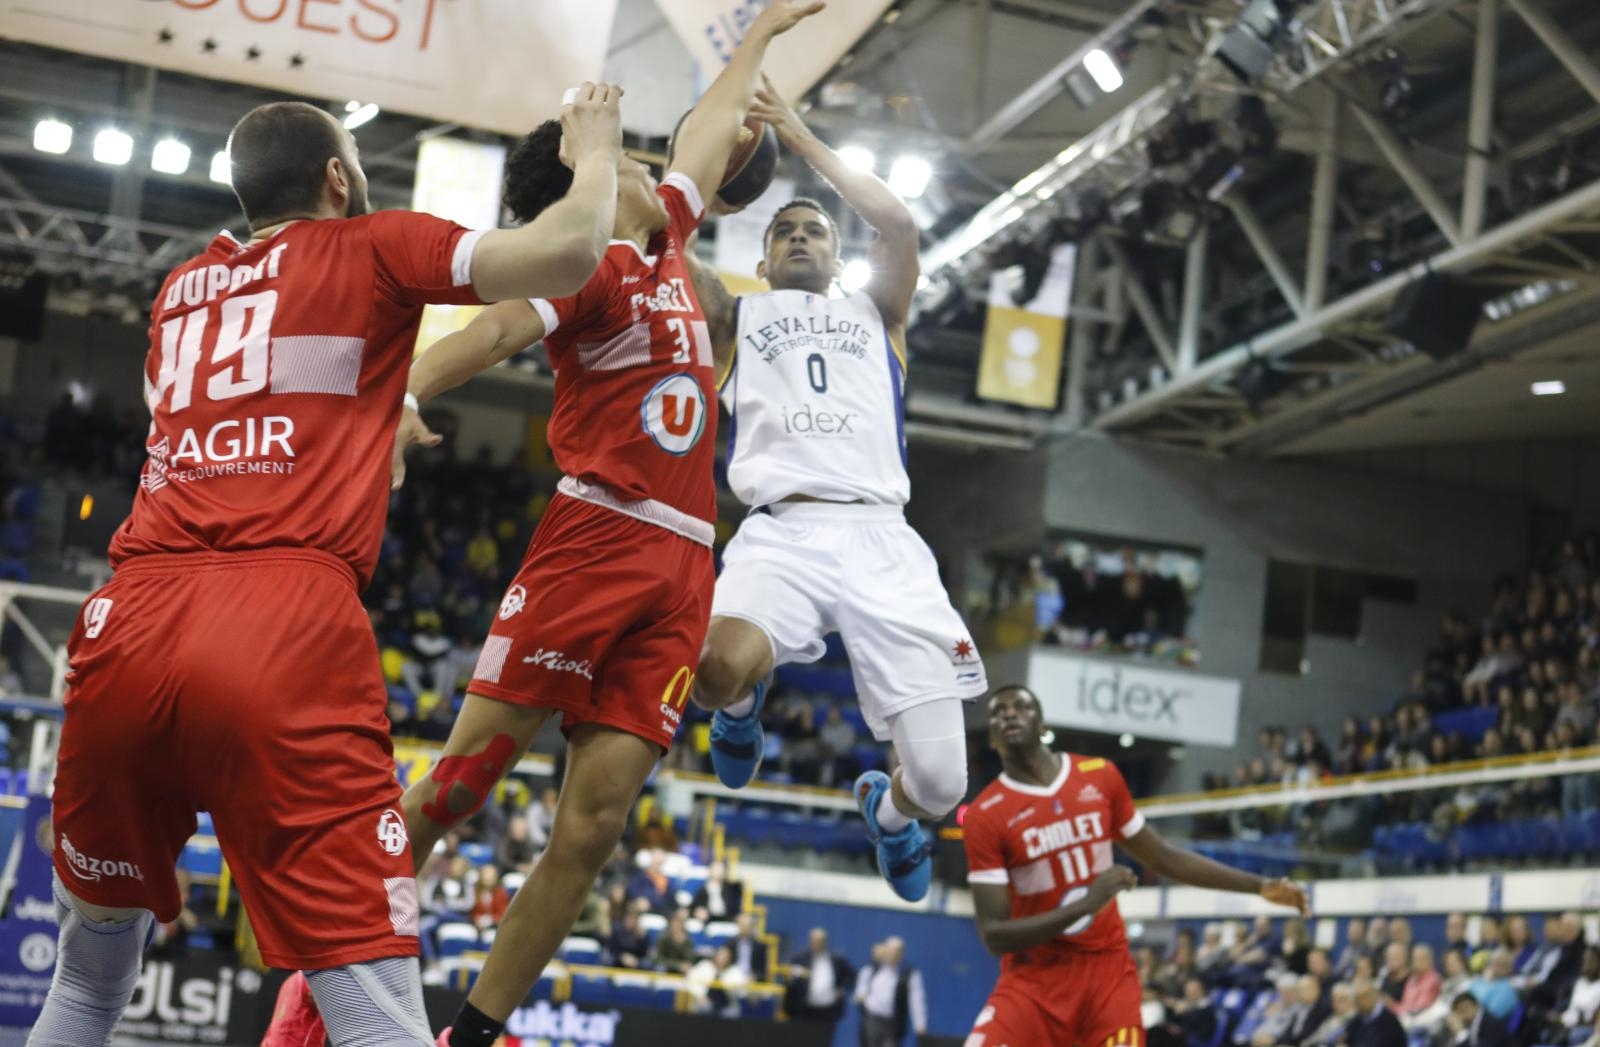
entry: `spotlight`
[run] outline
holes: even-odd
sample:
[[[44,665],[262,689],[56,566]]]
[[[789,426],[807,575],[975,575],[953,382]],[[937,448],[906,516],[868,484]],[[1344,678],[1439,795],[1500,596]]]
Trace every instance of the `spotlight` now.
[[[346,104],[346,115],[343,121],[343,125],[346,129],[353,130],[369,122],[379,114],[380,110],[378,105],[374,103],[363,104],[352,110],[350,107],[357,104],[353,101]]]
[[[1536,381],[1531,384],[1531,391],[1533,396],[1544,396],[1561,395],[1565,393],[1566,389],[1564,382],[1560,380],[1548,380],[1546,381]]]
[[[1119,743],[1122,748],[1130,748],[1135,744],[1135,739],[1133,735],[1128,733],[1122,733],[1119,738]]]
[[[152,151],[151,166],[157,172],[174,175],[182,175],[187,171],[191,157],[191,150],[189,146],[175,139],[169,138],[158,142]]]
[[[1248,95],[1241,98],[1228,113],[1227,124],[1230,139],[1240,153],[1247,157],[1263,156],[1273,152],[1277,144],[1279,132],[1267,109],[1266,103],[1258,96]]]
[[[65,154],[70,148],[73,137],[72,127],[64,122],[52,119],[38,121],[34,130],[33,145],[36,150],[56,155]]]
[[[1082,66],[1087,71],[1101,91],[1108,94],[1117,91],[1124,83],[1124,78],[1114,59],[1104,50],[1097,48],[1085,55]]]
[[[1161,167],[1183,163],[1191,156],[1209,147],[1217,138],[1215,123],[1207,121],[1199,122],[1191,121],[1185,113],[1175,113],[1162,121],[1154,130],[1146,146],[1146,154],[1152,166]]]
[[[839,278],[840,285],[847,294],[852,294],[862,289],[868,282],[874,273],[869,262],[865,259],[857,258],[846,263]]]
[[[231,163],[228,153],[224,150],[215,153],[210,163],[209,170],[209,177],[211,181],[226,185],[231,185]]]
[[[1150,239],[1174,245],[1185,244],[1194,237],[1203,221],[1202,210],[1176,186],[1165,182],[1156,182],[1144,188],[1139,195],[1139,212],[1143,227]]]
[[[131,158],[133,147],[133,140],[131,136],[114,128],[108,128],[99,132],[94,139],[92,154],[95,161],[106,164],[119,166],[127,164]]]
[[[1236,25],[1223,36],[1216,51],[1217,58],[1242,82],[1253,85],[1265,74],[1277,50],[1289,35],[1285,9],[1292,6],[1292,0],[1252,0],[1241,13]]]
[[[919,198],[926,190],[932,176],[931,164],[919,157],[910,155],[902,155],[894,161],[887,180],[889,188],[903,199],[908,200]]]
[[[848,166],[858,171],[871,172],[875,169],[876,157],[872,150],[860,145],[845,145],[838,150],[839,157]]]

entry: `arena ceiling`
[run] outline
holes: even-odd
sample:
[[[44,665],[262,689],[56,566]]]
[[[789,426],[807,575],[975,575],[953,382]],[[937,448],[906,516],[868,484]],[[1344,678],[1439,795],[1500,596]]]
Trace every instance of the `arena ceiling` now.
[[[883,158],[911,151],[930,160],[937,176],[919,207],[933,276],[913,338],[912,430],[925,438],[1006,449],[1034,446],[1082,427],[1225,453],[1308,453],[1352,442],[1449,440],[1452,389],[1468,404],[1508,381],[1508,364],[1552,341],[1575,376],[1600,348],[1595,316],[1600,201],[1454,265],[1459,272],[1504,295],[1541,279],[1560,289],[1480,327],[1472,351],[1437,365],[1381,330],[1392,293],[1323,323],[1324,306],[1472,242],[1458,227],[1470,156],[1481,156],[1487,231],[1600,181],[1600,76],[1585,85],[1531,29],[1523,7],[1557,24],[1581,57],[1600,54],[1600,8],[1590,0],[1498,0],[1493,10],[1498,57],[1486,150],[1466,145],[1482,0],[1387,0],[1391,21],[1365,21],[1374,0],[1305,0],[1297,13],[1328,37],[1312,68],[1284,63],[1263,89],[1278,140],[1225,199],[1204,208],[1200,247],[1156,241],[1111,222],[1075,231],[1088,264],[1075,301],[1068,409],[1048,415],[977,402],[974,391],[989,254],[1002,243],[1037,241],[1094,186],[1113,198],[1180,175],[1150,164],[1147,144],[1175,111],[1202,122],[1221,118],[1243,92],[1206,55],[1240,15],[1238,0],[901,0],[808,98],[810,119],[837,144],[862,144]],[[179,178],[38,153],[30,143],[34,123],[51,112],[183,135],[202,159],[221,147],[234,117],[275,94],[0,40],[0,246],[25,246],[66,277],[56,297],[68,307],[139,310],[164,269],[238,217],[229,191],[208,179],[203,161]],[[693,67],[652,0],[622,0],[607,75],[652,85],[659,98],[631,127],[636,147],[659,150],[666,122],[691,94]],[[386,112],[358,133],[377,205],[407,205],[419,135],[481,133]],[[1079,155],[1059,171],[1060,191],[950,260],[948,249],[984,208],[1025,178],[1094,143],[1103,160]],[[1319,155],[1331,156],[1325,284],[1313,289],[1310,225]],[[1507,391],[1502,432],[1514,436],[1600,424],[1576,410],[1521,412]],[[1125,83],[1111,94],[1089,90],[1063,67],[1095,45],[1115,54]],[[1337,21],[1373,29],[1340,44]],[[1441,199],[1419,198],[1418,181]],[[307,99],[337,109],[343,99]]]

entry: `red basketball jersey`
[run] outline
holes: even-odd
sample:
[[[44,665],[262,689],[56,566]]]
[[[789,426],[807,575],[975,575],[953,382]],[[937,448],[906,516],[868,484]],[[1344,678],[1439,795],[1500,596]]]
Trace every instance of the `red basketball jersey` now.
[[[713,474],[716,423],[713,355],[708,326],[691,286],[684,245],[703,217],[703,206],[694,181],[678,173],[668,175],[657,190],[669,216],[669,224],[642,253],[632,241],[613,241],[597,271],[574,297],[532,300],[546,327],[544,343],[556,376],[555,400],[547,438],[557,465],[569,478],[605,485],[626,501],[652,500],[707,523],[717,518]]]
[[[469,264],[479,235],[425,213],[386,212],[350,219],[294,222],[261,243],[241,244],[226,232],[168,277],[153,307],[144,386],[152,417],[140,485],[131,514],[112,539],[111,563],[146,553],[233,552],[279,547],[320,549],[348,562],[364,587],[376,563],[387,508],[390,452],[424,303],[475,303]]]
[[[1045,786],[1025,785],[1003,774],[967,808],[964,831],[971,884],[1008,885],[1013,918],[1037,915],[1082,897],[1096,876],[1113,865],[1113,842],[1136,835],[1145,824],[1118,769],[1107,760],[1062,754],[1062,767],[1056,781]],[[1030,949],[1028,953],[1102,951],[1127,948],[1126,930],[1115,900],[1093,917],[1080,920],[1052,942]],[[1007,954],[1002,963],[1007,970],[1024,954]]]

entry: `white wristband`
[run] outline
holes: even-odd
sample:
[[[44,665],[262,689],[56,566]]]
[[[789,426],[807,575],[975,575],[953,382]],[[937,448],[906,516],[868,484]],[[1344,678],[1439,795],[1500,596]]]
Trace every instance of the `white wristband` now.
[[[405,392],[403,400],[404,406],[410,410],[420,412],[420,404],[418,399],[413,393]]]

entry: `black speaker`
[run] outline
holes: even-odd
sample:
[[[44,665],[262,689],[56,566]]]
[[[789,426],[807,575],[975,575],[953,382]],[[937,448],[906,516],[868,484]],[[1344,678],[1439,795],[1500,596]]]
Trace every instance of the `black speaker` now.
[[[1437,359],[1445,359],[1466,349],[1482,315],[1483,299],[1479,291],[1462,282],[1441,274],[1429,273],[1402,289],[1394,301],[1385,327],[1388,332],[1411,343],[1419,350]]]

